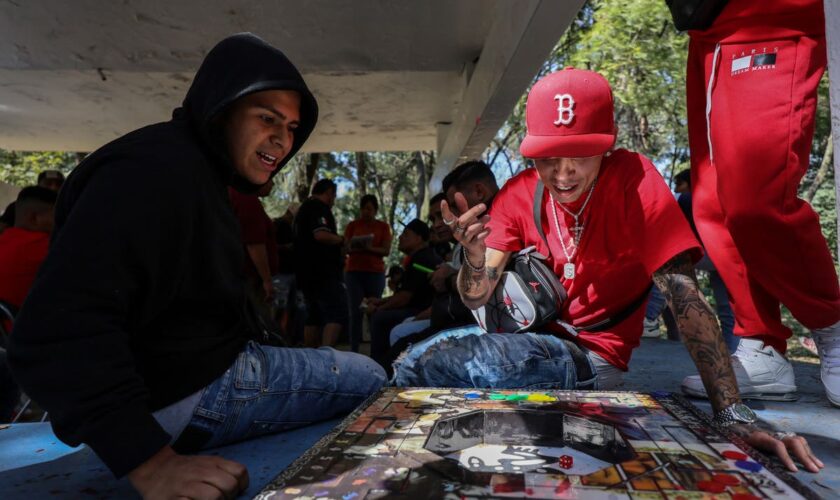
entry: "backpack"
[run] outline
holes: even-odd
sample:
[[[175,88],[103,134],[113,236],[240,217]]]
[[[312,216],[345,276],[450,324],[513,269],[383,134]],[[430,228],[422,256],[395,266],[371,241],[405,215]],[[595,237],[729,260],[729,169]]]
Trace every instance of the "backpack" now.
[[[710,27],[728,2],[728,0],[665,0],[670,11],[676,28],[681,31],[692,30],[704,30]]]

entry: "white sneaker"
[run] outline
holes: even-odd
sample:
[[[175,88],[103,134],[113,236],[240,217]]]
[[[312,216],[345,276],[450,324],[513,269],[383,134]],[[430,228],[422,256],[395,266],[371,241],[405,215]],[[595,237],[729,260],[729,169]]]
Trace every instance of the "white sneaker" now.
[[[642,337],[649,338],[659,338],[661,335],[660,327],[660,323],[658,318],[652,320],[645,317],[644,321],[643,332]]]
[[[812,336],[815,342],[820,359],[821,367],[821,379],[825,389],[829,401],[834,405],[840,407],[840,322],[825,328],[812,330]]]
[[[771,346],[767,346],[760,340],[742,337],[735,353],[730,357],[739,388],[740,396],[745,399],[756,399],[782,401],[792,401],[797,399],[793,368],[789,361]],[[682,389],[685,394],[696,397],[708,398],[706,392],[699,375],[694,375],[685,378],[682,383]],[[836,342],[835,347],[835,363],[840,362],[840,342]],[[837,369],[840,373],[840,364],[836,364]]]

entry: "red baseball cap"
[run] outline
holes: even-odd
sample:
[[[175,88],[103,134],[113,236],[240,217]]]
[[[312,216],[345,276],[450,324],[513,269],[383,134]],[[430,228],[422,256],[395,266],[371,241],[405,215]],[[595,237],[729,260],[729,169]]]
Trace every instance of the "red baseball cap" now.
[[[610,151],[615,141],[615,133],[613,99],[611,88],[604,77],[592,71],[567,68],[543,77],[532,88],[526,101],[526,118],[527,134],[520,146],[520,153],[527,158],[551,158],[560,157],[575,158],[596,156]]]

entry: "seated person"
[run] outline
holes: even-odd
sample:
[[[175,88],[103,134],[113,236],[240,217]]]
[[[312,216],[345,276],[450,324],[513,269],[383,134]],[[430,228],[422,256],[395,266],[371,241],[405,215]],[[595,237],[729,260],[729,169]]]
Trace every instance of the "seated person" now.
[[[50,235],[54,224],[54,208],[57,196],[55,192],[42,187],[30,186],[21,190],[16,200],[14,226],[0,233],[0,299],[17,309],[21,307],[35,279],[37,273],[48,252]]]
[[[396,292],[399,288],[404,273],[404,269],[398,265],[392,265],[388,270],[387,276],[387,280],[386,285],[388,289],[392,294]]]
[[[520,151],[536,165],[511,178],[495,198],[489,216],[483,203],[469,209],[462,194],[455,194],[456,214],[444,203],[442,213],[463,248],[464,261],[458,277],[458,289],[465,304],[474,310],[486,304],[512,254],[533,245],[546,257],[569,295],[558,312],[568,328],[554,321],[540,326],[537,334],[480,333],[477,327],[446,331],[412,348],[401,362],[396,363],[394,381],[398,386],[509,388],[608,389],[617,386],[642,333],[644,303],[652,282],[662,289],[677,318],[686,345],[706,385],[718,425],[727,426],[757,448],[776,451],[791,471],[796,469],[785,448],[790,449],[809,471],[816,472],[823,464],[811,454],[803,437],[792,435],[773,436],[757,427],[755,414],[741,402],[728,352],[713,312],[698,288],[692,264],[703,254],[675,200],[655,166],[643,156],[623,149],[612,151],[616,136],[611,88],[598,73],[570,68],[548,75],[534,85],[526,102],[527,133]],[[534,216],[535,189],[539,180],[545,188],[538,202],[542,224],[539,232]]]
[[[22,389],[49,413],[55,435],[72,447],[85,442],[117,477],[126,476],[144,498],[232,498],[248,484],[245,466],[218,456],[184,456],[182,452],[217,446],[348,413],[385,383],[382,368],[364,356],[327,349],[295,349],[264,346],[255,340],[262,336],[246,306],[244,255],[239,224],[231,207],[226,186],[253,193],[281,170],[307,140],[317,121],[317,103],[300,74],[283,53],[251,34],[238,34],[221,41],[206,55],[182,104],[169,121],[141,128],[111,142],[85,158],[67,179],[56,207],[56,224],[50,252],[17,319],[8,352],[11,368]]]
[[[443,263],[431,274],[430,281],[435,291],[435,297],[428,313],[429,319],[415,322],[403,323],[394,328],[391,333],[391,349],[387,357],[386,370],[390,371],[390,364],[403,349],[444,329],[475,323],[474,317],[461,300],[456,287],[456,276],[462,261],[462,248],[456,244],[449,259]],[[496,194],[499,190],[495,177],[490,167],[482,161],[470,161],[459,165],[444,177],[442,184],[443,192],[436,195],[430,200],[429,213],[433,234],[437,234],[439,241],[457,243],[449,226],[442,221],[441,202],[449,199],[449,206],[454,206],[454,194],[461,191],[470,208],[482,202],[489,209]]]
[[[406,269],[399,288],[392,296],[386,299],[372,299],[367,302],[367,312],[370,316],[371,344],[371,357],[382,365],[389,346],[389,335],[394,326],[426,309],[431,305],[434,291],[429,281],[429,274],[443,261],[429,245],[430,230],[427,224],[418,219],[414,219],[406,225],[398,240],[398,249],[407,256]]]

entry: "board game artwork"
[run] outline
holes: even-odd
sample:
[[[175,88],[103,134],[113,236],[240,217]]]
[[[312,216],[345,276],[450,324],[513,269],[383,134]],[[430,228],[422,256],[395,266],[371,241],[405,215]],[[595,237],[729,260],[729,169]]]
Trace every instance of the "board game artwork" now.
[[[549,391],[542,392],[388,388],[381,391],[293,464],[256,497],[262,499],[326,499],[357,500],[379,498],[489,498],[720,499],[817,498],[811,491],[746,447],[740,446],[717,431],[703,414],[680,397],[669,393]]]

